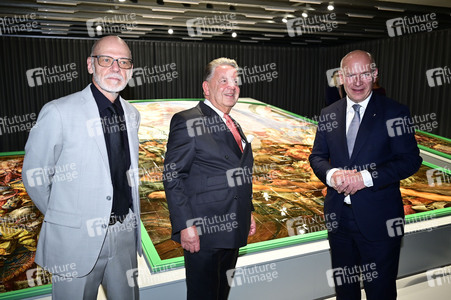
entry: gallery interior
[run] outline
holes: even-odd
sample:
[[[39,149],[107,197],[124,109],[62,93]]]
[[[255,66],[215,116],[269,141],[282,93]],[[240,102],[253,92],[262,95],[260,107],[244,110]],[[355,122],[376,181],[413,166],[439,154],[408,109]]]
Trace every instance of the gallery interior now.
[[[335,299],[336,279],[329,277],[332,267],[324,205],[327,187],[314,173],[309,160],[318,130],[329,131],[321,115],[322,109],[345,96],[334,74],[340,70],[341,59],[349,52],[358,49],[371,53],[378,70],[377,83],[386,96],[406,106],[411,113],[410,126],[387,124],[387,135],[402,135],[412,128],[423,161],[417,173],[399,182],[405,217],[397,281],[398,299],[448,299],[451,292],[451,85],[451,0],[246,0],[241,1],[199,0],[6,0],[0,2],[0,95],[0,299],[52,299],[52,272],[37,265],[35,259],[41,226],[48,220],[35,205],[24,187],[22,171],[26,142],[42,108],[48,102],[85,89],[93,81],[86,64],[94,42],[103,36],[115,35],[121,37],[131,49],[134,70],[127,86],[119,93],[140,113],[139,140],[139,193],[141,209],[139,224],[144,255],[138,257],[138,269],[128,278],[131,285],[138,285],[141,299],[186,299],[186,289],[183,247],[171,239],[171,225],[163,180],[164,160],[172,116],[204,100],[202,85],[205,66],[215,58],[224,57],[235,59],[238,65],[239,100],[230,113],[247,136],[253,135],[252,148],[254,158],[252,199],[257,230],[240,251],[229,299]],[[66,169],[58,180],[68,181],[77,176],[77,170]],[[394,224],[386,229],[394,235],[399,234]],[[101,287],[97,299],[108,299]]]

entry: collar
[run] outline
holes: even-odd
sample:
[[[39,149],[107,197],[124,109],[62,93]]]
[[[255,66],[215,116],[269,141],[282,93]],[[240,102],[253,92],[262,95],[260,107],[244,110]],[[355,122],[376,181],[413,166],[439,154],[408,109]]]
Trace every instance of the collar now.
[[[217,108],[207,99],[206,100],[205,98],[204,103],[211,108],[215,112],[225,121],[224,114],[222,111]]]
[[[97,87],[93,84],[90,85],[92,93],[100,111],[102,111],[113,105],[113,104],[106,96],[101,93]],[[120,107],[120,105],[119,94],[118,96],[113,103]]]
[[[361,107],[362,110],[362,107],[364,112],[368,105],[368,104],[373,93],[372,91],[369,96],[364,100],[358,103],[356,103],[349,98],[349,96],[346,96],[347,108],[347,112],[352,111],[354,111],[352,107],[355,104],[359,104]]]

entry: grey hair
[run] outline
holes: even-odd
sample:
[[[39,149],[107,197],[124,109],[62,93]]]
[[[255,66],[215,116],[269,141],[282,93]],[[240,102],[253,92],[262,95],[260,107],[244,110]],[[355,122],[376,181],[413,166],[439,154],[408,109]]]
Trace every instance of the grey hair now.
[[[224,58],[226,57],[222,57],[212,60],[206,67],[204,73],[204,81],[209,81],[212,77],[215,71],[216,67],[223,65],[228,65],[233,67],[238,71],[239,68],[237,63],[234,59]]]

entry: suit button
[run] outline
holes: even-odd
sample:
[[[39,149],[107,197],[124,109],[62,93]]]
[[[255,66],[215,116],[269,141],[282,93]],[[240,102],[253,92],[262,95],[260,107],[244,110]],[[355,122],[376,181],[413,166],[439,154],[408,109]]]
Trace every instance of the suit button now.
[[[238,198],[238,196],[234,196],[234,199],[237,200]]]
[[[229,156],[227,155],[223,156],[226,158],[224,159],[229,159]]]
[[[104,224],[103,223],[102,228],[106,229],[104,228],[107,228],[107,226],[108,225]]]
[[[107,196],[106,198],[109,202],[111,200],[111,196]]]

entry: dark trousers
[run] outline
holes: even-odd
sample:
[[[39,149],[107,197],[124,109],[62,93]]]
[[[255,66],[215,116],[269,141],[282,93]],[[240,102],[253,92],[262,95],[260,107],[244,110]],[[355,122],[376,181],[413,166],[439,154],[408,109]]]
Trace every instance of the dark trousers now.
[[[381,241],[368,241],[361,233],[355,221],[354,214],[352,207],[344,205],[338,229],[335,233],[329,233],[329,241],[331,252],[332,264],[333,270],[330,270],[329,276],[333,276],[337,300],[360,300],[361,296],[359,276],[363,281],[364,289],[368,300],[389,300],[397,298],[396,281],[400,253],[401,237],[394,237]]]
[[[230,286],[226,276],[226,272],[231,269],[234,269],[237,261],[239,249],[202,249],[196,253],[191,253],[185,250],[184,254],[186,274],[187,294],[187,300],[226,300],[230,291]]]

